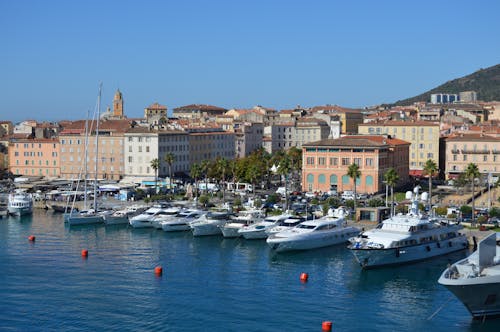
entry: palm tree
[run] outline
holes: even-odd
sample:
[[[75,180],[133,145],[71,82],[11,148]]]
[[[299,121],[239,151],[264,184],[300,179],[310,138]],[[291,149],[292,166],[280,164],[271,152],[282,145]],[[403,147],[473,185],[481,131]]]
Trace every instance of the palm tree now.
[[[356,211],[356,201],[357,197],[356,190],[356,181],[361,175],[361,170],[360,172],[359,167],[357,164],[353,163],[348,167],[347,174],[352,180],[353,178],[354,188],[354,214]]]
[[[399,176],[395,169],[393,168],[389,168],[384,175],[384,180],[387,185],[390,186],[391,190],[391,210],[390,208],[391,214],[391,218],[394,214],[394,188],[399,180]]]
[[[478,167],[475,163],[469,163],[466,169],[465,170],[465,174],[466,178],[470,180],[472,185],[472,223],[474,226],[475,220],[475,201],[474,197],[475,193],[474,194],[475,188],[475,179],[479,177],[480,173]]]
[[[429,206],[429,211],[431,211],[432,205],[432,179],[435,174],[439,171],[439,169],[435,161],[431,159],[428,159],[425,163],[423,169],[424,173],[428,175],[429,187],[429,198],[428,202]]]
[[[202,169],[200,165],[201,164],[193,163],[190,170],[190,175],[195,181],[195,187],[196,193],[198,190],[198,179],[201,177],[202,173]],[[197,195],[196,196],[197,198]]]
[[[175,161],[175,155],[169,152],[164,156],[164,160],[167,164],[169,168],[169,189],[172,190],[172,166]]]
[[[205,159],[206,160],[201,161],[200,165],[203,176],[204,174],[205,185],[205,189],[208,193],[208,174],[210,166],[210,161]]]
[[[157,183],[158,177],[158,171],[160,164],[160,162],[158,158],[155,158],[151,160],[150,164],[151,168],[155,171],[155,193],[158,193]]]
[[[220,179],[222,184],[223,204],[225,201],[225,191],[226,183],[225,185],[226,177],[226,172],[229,167],[229,161],[224,158],[218,158],[216,161],[216,167],[221,176],[220,175]]]

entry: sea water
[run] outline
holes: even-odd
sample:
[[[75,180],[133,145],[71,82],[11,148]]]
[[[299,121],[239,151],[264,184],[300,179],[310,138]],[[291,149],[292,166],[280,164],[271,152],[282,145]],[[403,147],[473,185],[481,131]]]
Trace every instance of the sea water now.
[[[0,331],[311,331],[321,331],[322,321],[332,321],[333,331],[437,331],[500,330],[500,320],[482,322],[473,320],[464,306],[445,288],[436,282],[448,264],[464,257],[468,252],[457,253],[423,262],[399,267],[362,271],[350,252],[342,245],[309,251],[278,254],[272,252],[263,240],[225,239],[220,236],[193,237],[190,232],[169,233],[153,229],[135,229],[121,225],[113,226],[95,225],[70,227],[64,224],[62,215],[40,210],[31,216],[0,219]],[[153,272],[157,265],[164,269],[160,277]],[[300,281],[301,272],[310,276],[305,284]],[[88,249],[88,257],[83,259],[81,252]],[[37,237],[34,242],[27,241],[30,235]]]

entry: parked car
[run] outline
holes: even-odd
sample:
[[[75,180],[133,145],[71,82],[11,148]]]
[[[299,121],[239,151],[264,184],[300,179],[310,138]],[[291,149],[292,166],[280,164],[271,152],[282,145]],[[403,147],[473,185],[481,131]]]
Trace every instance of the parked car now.
[[[353,191],[344,191],[341,196],[342,199],[345,200],[354,200],[355,196]]]

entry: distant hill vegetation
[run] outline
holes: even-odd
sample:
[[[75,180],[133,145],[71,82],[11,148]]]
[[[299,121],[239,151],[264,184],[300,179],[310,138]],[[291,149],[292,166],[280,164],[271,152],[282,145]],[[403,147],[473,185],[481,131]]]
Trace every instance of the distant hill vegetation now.
[[[403,100],[398,101],[393,105],[410,105],[416,102],[421,101],[430,102],[430,95],[436,93],[450,93],[457,94],[462,91],[476,91],[478,100],[485,101],[500,101],[500,64],[484,69],[481,69],[467,76],[449,81],[435,88],[417,96]]]

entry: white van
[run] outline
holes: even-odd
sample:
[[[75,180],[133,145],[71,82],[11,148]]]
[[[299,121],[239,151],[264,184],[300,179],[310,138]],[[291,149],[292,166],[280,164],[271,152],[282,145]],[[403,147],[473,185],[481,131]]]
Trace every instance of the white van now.
[[[355,196],[353,191],[344,191],[341,196],[342,199],[347,200],[354,200]]]

